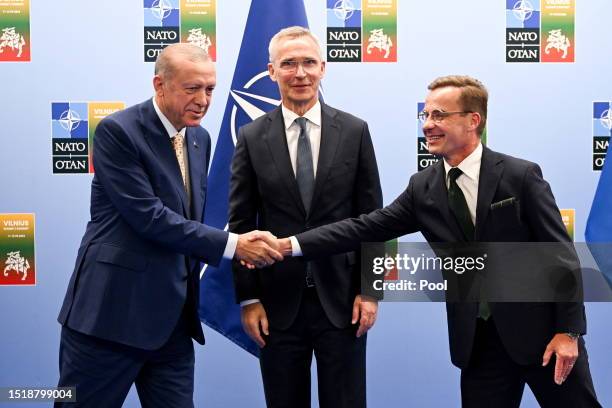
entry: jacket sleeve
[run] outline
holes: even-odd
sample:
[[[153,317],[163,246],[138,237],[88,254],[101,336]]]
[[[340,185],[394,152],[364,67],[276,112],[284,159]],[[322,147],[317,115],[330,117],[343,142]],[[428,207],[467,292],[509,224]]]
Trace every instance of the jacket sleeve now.
[[[406,190],[388,206],[360,216],[356,218],[347,219],[303,232],[296,236],[303,255],[307,259],[311,259],[326,256],[357,249],[362,242],[382,242],[418,231],[418,224],[414,214],[413,199],[414,179],[413,175]]]

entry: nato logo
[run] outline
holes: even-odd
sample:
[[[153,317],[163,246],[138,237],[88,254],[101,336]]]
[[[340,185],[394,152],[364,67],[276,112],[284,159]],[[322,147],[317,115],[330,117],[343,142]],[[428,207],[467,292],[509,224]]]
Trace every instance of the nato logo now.
[[[429,153],[427,144],[426,139],[423,135],[422,131],[423,121],[417,117],[417,171],[420,171],[438,162],[439,158],[434,155]],[[424,110],[425,104],[422,102],[417,102],[417,115]]]
[[[179,0],[144,0],[144,62],[154,62],[161,51],[167,45],[180,42],[180,17]]]
[[[238,89],[230,89],[230,96],[233,101],[231,113],[231,122],[230,126],[232,139],[234,146],[237,142],[237,135],[240,127],[264,115],[281,104],[280,99],[276,99],[278,91],[276,85],[270,78],[267,70],[259,73],[250,78]]]
[[[540,58],[539,54],[540,50],[540,0],[506,0],[506,62],[539,62]]]
[[[609,142],[612,135],[612,104],[609,102],[593,102],[593,115],[592,119],[593,133],[593,171],[601,171],[603,167],[606,157],[606,153],[608,149]]]
[[[52,109],[52,141],[53,173],[89,173],[89,142],[88,103],[54,102],[51,107]]]
[[[361,37],[362,14],[361,5],[361,0],[327,0],[327,60],[333,62],[361,62],[361,48],[362,44]]]

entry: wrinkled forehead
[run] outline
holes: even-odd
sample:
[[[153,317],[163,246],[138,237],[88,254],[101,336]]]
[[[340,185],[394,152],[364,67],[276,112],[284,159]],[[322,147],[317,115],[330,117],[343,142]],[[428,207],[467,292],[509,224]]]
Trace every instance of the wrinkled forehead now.
[[[286,37],[279,39],[274,51],[274,59],[279,60],[311,58],[321,60],[321,51],[315,40],[309,36],[305,35],[298,37]]]
[[[176,60],[176,65],[174,65],[175,77],[179,78],[192,77],[205,78],[208,80],[216,77],[216,72],[214,63],[211,61],[194,61],[187,59],[183,59],[181,60]]]
[[[176,52],[169,55],[167,59],[169,64],[174,68],[179,69],[186,67],[196,66],[208,69],[214,70],[215,65],[212,59],[207,59],[196,57],[186,54]]]

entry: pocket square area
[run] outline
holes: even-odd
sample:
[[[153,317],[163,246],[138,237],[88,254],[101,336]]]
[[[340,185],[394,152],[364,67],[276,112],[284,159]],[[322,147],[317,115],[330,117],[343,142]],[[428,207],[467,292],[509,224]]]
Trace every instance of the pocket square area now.
[[[494,210],[504,207],[508,206],[513,205],[519,201],[514,197],[511,197],[506,199],[505,199],[491,204],[490,208],[492,209],[490,210]]]

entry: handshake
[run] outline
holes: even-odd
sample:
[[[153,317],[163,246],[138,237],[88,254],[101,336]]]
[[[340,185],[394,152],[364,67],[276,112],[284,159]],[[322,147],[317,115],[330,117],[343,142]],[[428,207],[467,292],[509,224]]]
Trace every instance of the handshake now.
[[[284,256],[290,256],[292,253],[292,246],[289,238],[278,239],[274,235],[267,231],[261,231],[255,230],[248,233],[239,235],[235,253],[235,258],[240,261],[242,265],[250,269],[262,268],[283,260]]]

